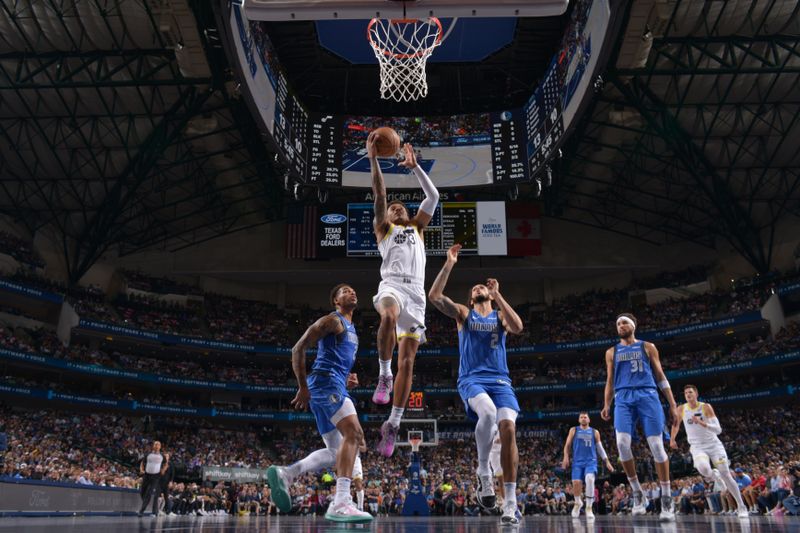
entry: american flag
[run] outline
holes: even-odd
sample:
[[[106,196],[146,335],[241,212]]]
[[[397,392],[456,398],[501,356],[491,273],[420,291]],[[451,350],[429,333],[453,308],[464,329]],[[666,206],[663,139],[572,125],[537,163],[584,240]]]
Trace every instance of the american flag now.
[[[292,259],[312,259],[317,257],[317,226],[319,221],[318,206],[294,206],[289,208],[287,219],[286,228],[287,258]]]

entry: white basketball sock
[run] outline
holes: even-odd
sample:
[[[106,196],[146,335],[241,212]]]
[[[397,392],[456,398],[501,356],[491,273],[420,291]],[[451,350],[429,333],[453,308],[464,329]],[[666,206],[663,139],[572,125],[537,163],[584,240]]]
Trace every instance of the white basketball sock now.
[[[338,477],[336,485],[336,491],[335,495],[334,504],[338,504],[347,501],[350,497],[350,491],[351,479],[346,477]]]
[[[391,425],[395,427],[399,427],[402,416],[404,412],[404,408],[398,407],[393,406],[390,416],[388,420]]]
[[[301,460],[287,467],[285,471],[292,481],[306,472],[315,472],[324,468],[329,468],[335,465],[336,457],[336,452],[330,449],[324,448],[313,452]]]
[[[516,507],[516,482],[504,482],[503,485],[505,496],[504,506]]]
[[[363,511],[364,509],[364,505],[365,491],[363,490],[359,490],[357,491],[356,492],[357,498],[358,510]]]
[[[380,370],[379,375],[382,376],[393,376],[391,368],[392,359],[386,360],[379,359]]]

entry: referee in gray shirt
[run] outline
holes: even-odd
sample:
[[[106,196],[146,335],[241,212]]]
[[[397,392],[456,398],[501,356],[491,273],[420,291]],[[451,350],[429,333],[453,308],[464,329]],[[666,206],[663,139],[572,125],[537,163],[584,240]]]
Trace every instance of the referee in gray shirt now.
[[[152,507],[153,516],[157,516],[158,506],[158,491],[160,478],[166,468],[167,465],[161,452],[161,443],[157,440],[153,444],[152,450],[142,461],[140,465],[140,472],[143,476],[143,480],[141,489],[142,505],[138,516],[143,516],[144,511],[151,499],[153,500]]]

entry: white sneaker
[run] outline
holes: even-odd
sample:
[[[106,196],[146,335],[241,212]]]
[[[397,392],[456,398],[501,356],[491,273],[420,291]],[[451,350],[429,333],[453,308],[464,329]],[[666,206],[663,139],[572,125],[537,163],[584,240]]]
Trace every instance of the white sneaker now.
[[[478,475],[477,494],[480,506],[485,509],[494,509],[496,506],[496,497],[494,489],[494,481],[491,475],[487,474],[488,475]]]
[[[579,518],[581,509],[583,505],[581,498],[575,498],[575,500],[573,508],[571,512],[571,516],[574,518]]]
[[[749,519],[750,515],[750,512],[744,507],[740,507],[736,513],[735,513],[738,518],[743,519]],[[732,510],[729,514],[734,514]]]
[[[351,499],[338,503],[332,502],[329,506],[324,518],[332,521],[350,523],[362,523],[371,521],[373,518],[371,514],[358,510]]]
[[[587,506],[585,513],[586,513],[586,517],[587,521],[590,521],[595,519],[595,516],[590,506]]]
[[[503,507],[503,513],[501,519],[501,523],[504,525],[518,525],[520,522],[520,517],[519,513],[515,504],[510,505]]]
[[[673,506],[673,499],[669,496],[664,496],[661,500],[661,505],[662,509],[659,518],[663,521],[675,521],[675,514]]]
[[[646,510],[649,503],[649,501],[643,493],[639,491],[634,491],[634,504],[630,514],[633,516],[642,515],[646,514]]]

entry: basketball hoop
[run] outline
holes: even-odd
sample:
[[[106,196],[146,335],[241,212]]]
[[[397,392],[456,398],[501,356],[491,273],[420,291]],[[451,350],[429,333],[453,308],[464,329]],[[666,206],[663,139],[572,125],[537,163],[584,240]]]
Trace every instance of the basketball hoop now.
[[[423,435],[422,431],[415,431],[413,430],[408,432],[408,441],[411,446],[412,452],[418,452],[421,444],[423,440]]]
[[[367,29],[367,35],[380,67],[380,94],[383,99],[392,99],[398,102],[408,102],[427,96],[428,89],[426,75],[426,63],[433,51],[442,41],[442,24],[436,16],[425,19],[386,19],[372,18]]]

